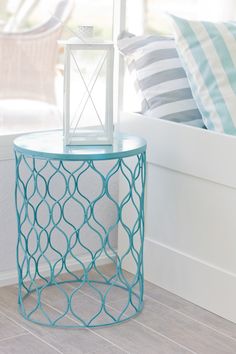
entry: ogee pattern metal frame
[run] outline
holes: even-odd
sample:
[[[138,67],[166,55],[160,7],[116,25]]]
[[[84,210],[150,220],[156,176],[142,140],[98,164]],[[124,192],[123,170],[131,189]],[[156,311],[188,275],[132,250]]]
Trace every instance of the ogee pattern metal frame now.
[[[15,196],[18,226],[17,265],[19,282],[18,297],[19,309],[24,318],[38,324],[55,327],[89,327],[104,326],[122,322],[134,316],[142,310],[143,304],[143,249],[144,227],[144,193],[146,169],[146,156],[145,151],[132,157],[132,165],[129,161],[130,157],[110,160],[111,166],[105,174],[99,169],[99,161],[90,160],[76,161],[76,167],[74,161],[68,161],[45,159],[24,154],[15,150],[16,164],[16,179]],[[89,172],[95,174],[102,183],[102,187],[98,196],[91,201],[80,188],[80,181],[83,175]],[[112,203],[116,211],[116,217],[114,223],[105,227],[96,215],[96,205],[104,196]],[[110,242],[111,235],[117,227],[121,228],[123,233],[127,239],[127,250],[120,256]],[[109,189],[110,181],[117,173],[127,186],[127,190],[120,200],[115,200]],[[75,202],[81,208],[83,217],[79,224],[73,225],[67,218],[67,206],[70,201]],[[80,232],[85,225],[99,241],[99,246],[94,252],[80,239]],[[119,311],[110,305],[110,296],[115,289],[123,294],[124,302]],[[110,259],[114,266],[114,272],[108,275],[104,273],[98,263],[101,255],[105,256]],[[122,269],[122,264],[130,256],[137,273],[130,279]],[[62,180],[62,190],[60,198],[56,198],[52,190],[56,176]],[[84,294],[91,295],[90,315],[84,315],[82,310]],[[58,233],[64,240],[65,247],[63,251],[58,249],[52,238],[53,233]],[[78,246],[86,251],[89,256],[89,262],[84,263],[76,252]],[[135,216],[132,224],[127,223],[126,210],[130,204]],[[80,273],[73,271],[68,264],[68,259],[74,259],[81,270]],[[62,309],[56,311],[53,306],[56,301],[54,293],[58,294],[63,304]],[[41,212],[42,208],[46,210],[47,218],[42,222]],[[48,271],[48,276],[43,275],[46,267]],[[50,292],[54,287],[54,292],[50,296]]]

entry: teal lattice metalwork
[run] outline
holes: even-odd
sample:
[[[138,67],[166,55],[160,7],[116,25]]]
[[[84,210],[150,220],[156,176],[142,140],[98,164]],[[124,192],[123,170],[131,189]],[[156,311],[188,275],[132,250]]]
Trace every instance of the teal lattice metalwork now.
[[[143,306],[143,249],[144,227],[144,195],[146,163],[145,158],[146,146],[144,140],[137,140],[133,147],[134,138],[118,137],[118,144],[103,151],[95,147],[73,148],[77,151],[64,151],[64,155],[53,146],[57,139],[63,140],[58,133],[41,133],[19,138],[15,142],[16,170],[16,206],[18,226],[17,261],[19,284],[18,301],[21,314],[27,319],[35,323],[56,327],[92,327],[109,325],[125,321],[140,312]],[[128,261],[134,269],[133,275],[124,271],[123,266]],[[121,251],[117,251],[116,238],[118,229],[123,247]],[[112,264],[108,273],[102,264],[108,261]],[[114,305],[113,300],[120,295],[120,301]],[[131,138],[129,147],[122,144]],[[119,198],[117,194],[118,182],[120,186]]]

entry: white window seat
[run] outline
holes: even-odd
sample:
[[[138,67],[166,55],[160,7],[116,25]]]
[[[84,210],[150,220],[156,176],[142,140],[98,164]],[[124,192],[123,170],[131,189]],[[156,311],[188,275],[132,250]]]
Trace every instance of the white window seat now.
[[[10,159],[13,157],[12,150],[12,144],[15,137],[22,134],[34,131],[57,129],[62,128],[62,114],[60,110],[57,106],[46,103],[45,102],[28,100],[6,99],[8,100],[0,100],[0,159]]]

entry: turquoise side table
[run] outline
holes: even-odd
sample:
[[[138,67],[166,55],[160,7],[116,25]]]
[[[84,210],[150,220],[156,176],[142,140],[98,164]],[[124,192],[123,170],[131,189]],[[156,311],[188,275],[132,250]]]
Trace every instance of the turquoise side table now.
[[[146,142],[142,138],[126,135],[115,135],[113,146],[64,146],[61,131],[52,131],[25,135],[16,139],[14,144],[16,163],[16,183],[15,196],[18,227],[17,259],[18,277],[18,297],[19,309],[24,318],[38,324],[54,327],[87,327],[106,326],[125,321],[140,312],[143,306],[143,249],[144,227],[144,196],[146,165]],[[104,221],[99,212],[99,205],[106,205],[107,202],[115,215],[109,225]],[[113,241],[118,229],[127,244],[126,251],[118,252]],[[130,258],[135,271],[132,275],[122,270],[123,265]],[[112,193],[111,182],[118,183],[118,179],[121,186],[119,198]],[[91,196],[88,192],[91,187],[90,176],[92,176],[93,186],[97,187],[96,195]],[[102,264],[103,260],[112,264],[107,275]],[[119,307],[111,305],[115,295],[120,297]],[[71,220],[72,213],[75,217]]]

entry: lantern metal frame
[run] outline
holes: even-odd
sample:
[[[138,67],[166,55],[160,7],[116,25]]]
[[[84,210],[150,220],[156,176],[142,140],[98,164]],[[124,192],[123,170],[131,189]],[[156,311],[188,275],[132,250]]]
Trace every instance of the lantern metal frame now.
[[[64,85],[64,98],[63,121],[63,132],[65,145],[112,145],[113,139],[113,82],[114,60],[114,46],[113,42],[98,42],[93,39],[89,39],[89,42],[83,42],[78,38],[74,38],[62,42],[65,48],[65,62]],[[81,128],[77,129],[77,125],[75,128],[71,127],[71,103],[70,99],[71,93],[71,63],[73,59],[83,83],[85,90],[86,102],[90,100],[98,116],[101,126],[103,130],[98,131],[97,127]],[[99,63],[94,72],[94,76],[88,84],[86,82],[73,53],[73,51],[79,51],[83,50],[87,51],[91,50],[94,51],[104,51],[105,53],[102,62]],[[92,97],[92,93],[98,77],[104,65],[106,68],[106,74],[105,111],[104,124],[102,123]]]

